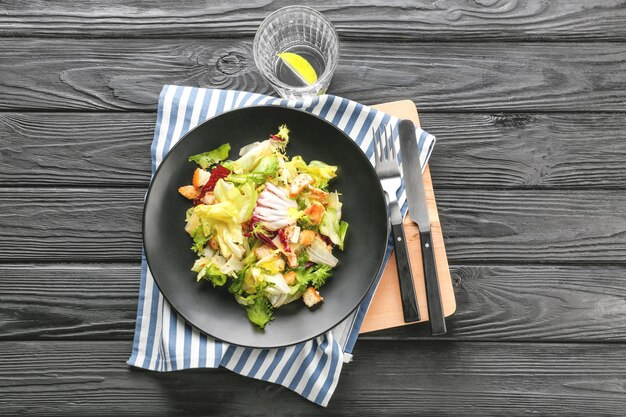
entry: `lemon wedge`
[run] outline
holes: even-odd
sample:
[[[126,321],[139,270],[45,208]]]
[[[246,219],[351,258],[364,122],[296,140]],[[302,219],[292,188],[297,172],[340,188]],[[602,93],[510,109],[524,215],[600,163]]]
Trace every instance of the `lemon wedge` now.
[[[295,53],[289,52],[278,53],[277,55],[302,81],[308,85],[312,85],[317,81],[318,77],[315,70],[307,60],[301,56]]]

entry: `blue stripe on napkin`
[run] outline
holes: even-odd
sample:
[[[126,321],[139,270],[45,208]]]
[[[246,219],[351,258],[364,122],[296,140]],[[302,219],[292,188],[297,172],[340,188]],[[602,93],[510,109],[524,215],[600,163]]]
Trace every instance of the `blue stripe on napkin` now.
[[[156,371],[170,371],[191,368],[215,368],[221,366],[246,376],[283,385],[315,403],[326,407],[336,387],[343,364],[350,361],[352,350],[375,289],[371,291],[357,310],[335,328],[312,340],[288,347],[273,349],[251,349],[225,343],[207,336],[191,326],[175,313],[158,289],[144,257],[142,255],[141,279],[135,335],[129,365]],[[284,100],[248,92],[166,85],[160,94],[154,138],[151,147],[152,174],[167,154],[186,132],[202,122],[223,112],[237,108],[266,104],[300,108],[324,118],[348,134],[373,162],[372,128],[389,124],[395,132],[399,119],[347,99],[328,95],[300,102]],[[435,142],[435,137],[418,128],[416,130],[422,166],[428,161]],[[407,209],[405,193],[403,187],[399,193],[399,203],[405,216]],[[385,264],[391,253],[391,241],[386,252]],[[398,142],[395,149],[401,149]]]

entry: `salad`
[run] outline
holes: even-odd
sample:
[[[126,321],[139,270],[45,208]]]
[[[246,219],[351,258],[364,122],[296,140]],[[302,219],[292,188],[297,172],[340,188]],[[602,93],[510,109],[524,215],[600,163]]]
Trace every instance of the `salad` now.
[[[285,152],[289,139],[289,130],[284,124],[266,140],[252,143],[240,149],[238,159],[229,159],[230,146],[227,142],[216,149],[190,157],[189,161],[200,165],[193,174],[192,185],[180,186],[179,193],[194,203],[186,214],[186,231],[193,240],[192,250],[199,256],[191,270],[197,274],[197,280],[207,280],[217,287],[226,286],[239,304],[245,307],[248,319],[262,329],[273,319],[273,310],[301,298],[309,308],[323,301],[319,290],[331,276],[338,262],[332,251],[336,247],[343,251],[348,224],[341,220],[340,194],[329,189],[329,183],[336,175],[337,168],[320,161],[305,162],[301,156],[288,157]]]

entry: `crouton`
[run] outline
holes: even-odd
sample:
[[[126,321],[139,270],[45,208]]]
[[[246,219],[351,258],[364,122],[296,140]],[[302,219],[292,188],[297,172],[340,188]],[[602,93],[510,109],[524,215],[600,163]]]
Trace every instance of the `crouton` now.
[[[291,183],[289,191],[289,197],[294,198],[298,196],[304,189],[309,184],[313,183],[313,179],[310,175],[306,174],[300,174],[294,178],[294,179]]]
[[[295,268],[298,266],[298,262],[296,254],[292,252],[285,252],[285,254],[287,261],[287,265],[291,268]]]
[[[312,199],[319,201],[321,204],[326,205],[328,204],[329,193],[313,186],[309,185],[310,197]]]
[[[198,197],[200,193],[200,190],[196,188],[192,185],[189,185],[185,186],[179,187],[178,192],[186,198],[192,200]]]
[[[216,203],[216,200],[213,192],[212,191],[204,194],[200,200],[201,203],[208,205],[212,205]]]
[[[283,276],[284,279],[287,284],[291,286],[295,284],[297,280],[297,275],[295,271],[287,271]]]
[[[310,230],[304,230],[300,232],[299,244],[303,246],[307,246],[311,245],[314,241],[316,234],[314,231]]]
[[[193,187],[200,188],[206,184],[210,178],[211,174],[207,171],[204,170],[200,168],[197,168],[194,172],[192,180]]]
[[[295,225],[289,225],[291,226],[287,226],[284,230],[284,233],[285,237],[288,242],[297,243],[299,239],[300,229],[300,227]]]
[[[214,250],[218,250],[219,246],[219,244],[216,238],[217,237],[211,237],[208,242],[210,248]]]
[[[320,223],[324,214],[325,210],[324,206],[320,202],[315,202],[304,211],[304,212],[308,217],[312,225],[316,225]]]
[[[302,297],[304,302],[308,307],[312,307],[317,304],[323,301],[323,297],[321,297],[319,293],[315,288],[311,287],[309,287],[304,293]]]
[[[254,253],[255,257],[259,260],[264,258],[267,256],[272,254],[272,250],[269,246],[265,245],[262,245],[254,249]]]

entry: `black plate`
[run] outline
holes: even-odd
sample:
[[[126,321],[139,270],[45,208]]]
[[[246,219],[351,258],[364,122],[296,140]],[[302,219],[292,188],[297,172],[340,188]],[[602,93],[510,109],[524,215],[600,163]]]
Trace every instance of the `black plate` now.
[[[191,131],[173,148],[162,162],[153,179],[145,201],[143,225],[144,248],[150,269],[162,294],[177,312],[198,329],[218,339],[242,346],[265,348],[285,346],[301,342],[322,334],[342,321],[359,305],[373,283],[382,264],[387,240],[387,219],[384,195],[374,170],[364,153],[348,136],[328,122],[303,111],[275,106],[259,106],[240,109],[224,113],[205,122]],[[343,218],[350,224],[344,251],[334,250],[340,262],[333,276],[321,290],[324,302],[311,311],[299,300],[276,310],[276,318],[261,331],[249,322],[244,310],[224,288],[213,288],[209,282],[196,283],[195,274],[189,270],[197,257],[190,249],[193,241],[184,230],[184,216],[191,203],[177,193],[178,187],[189,184],[196,165],[188,161],[188,156],[214,149],[227,141],[231,146],[230,159],[236,159],[240,148],[256,140],[264,140],[285,122],[291,131],[287,152],[288,156],[301,155],[307,162],[314,159],[338,166],[338,177],[331,182],[331,188],[342,192]]]

